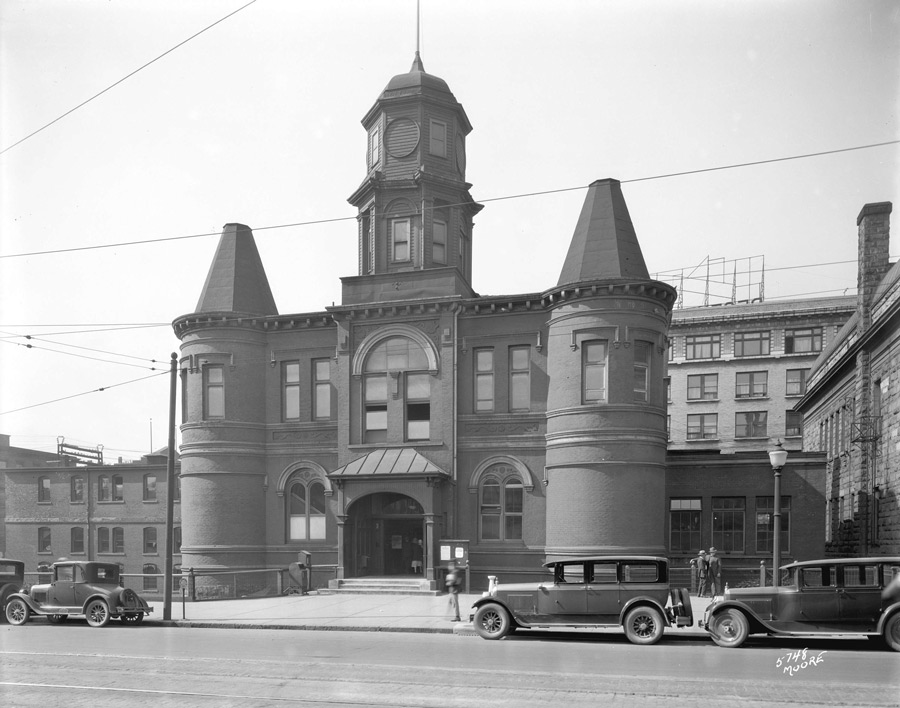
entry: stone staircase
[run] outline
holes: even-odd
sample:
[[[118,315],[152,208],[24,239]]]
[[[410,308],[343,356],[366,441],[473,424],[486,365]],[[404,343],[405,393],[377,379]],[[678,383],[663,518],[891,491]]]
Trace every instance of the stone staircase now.
[[[435,589],[436,585],[435,581],[414,577],[367,577],[363,578],[337,579],[330,580],[327,592],[363,594],[402,595],[440,595],[439,591]]]

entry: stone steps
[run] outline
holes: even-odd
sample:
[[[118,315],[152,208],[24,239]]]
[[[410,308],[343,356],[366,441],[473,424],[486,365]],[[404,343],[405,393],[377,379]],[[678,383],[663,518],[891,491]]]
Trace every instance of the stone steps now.
[[[441,594],[436,588],[436,582],[421,578],[401,578],[372,577],[366,578],[334,579],[329,581],[328,592],[367,594],[404,595],[437,595]]]

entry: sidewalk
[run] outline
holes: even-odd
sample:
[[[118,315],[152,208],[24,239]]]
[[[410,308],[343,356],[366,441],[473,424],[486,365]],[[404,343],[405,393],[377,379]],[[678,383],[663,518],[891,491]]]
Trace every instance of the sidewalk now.
[[[481,594],[459,594],[461,622],[453,622],[447,595],[432,596],[352,594],[348,593],[320,594],[314,592],[308,595],[292,595],[249,599],[191,602],[173,602],[171,610],[171,625],[187,627],[328,630],[339,631],[376,631],[456,634],[466,636],[477,636],[468,620],[472,605]],[[708,636],[697,624],[710,599],[691,596],[695,624],[691,627],[666,629],[674,635]],[[163,623],[163,602],[150,602],[154,612],[145,621]],[[587,631],[621,631],[621,629],[600,629]]]

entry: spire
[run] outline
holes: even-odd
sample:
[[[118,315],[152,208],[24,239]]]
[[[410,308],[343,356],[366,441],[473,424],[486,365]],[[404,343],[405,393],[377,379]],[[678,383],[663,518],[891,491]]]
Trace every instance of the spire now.
[[[250,228],[241,224],[230,223],[225,225],[195,312],[231,312],[255,315],[278,315],[277,308]]]
[[[649,275],[618,180],[605,179],[593,182],[590,186],[570,244],[567,256],[558,282],[560,286],[586,281],[609,279],[649,279]]]
[[[410,69],[410,73],[415,72],[421,72],[426,73],[424,67],[423,63],[421,59],[418,49],[415,54],[414,60]]]

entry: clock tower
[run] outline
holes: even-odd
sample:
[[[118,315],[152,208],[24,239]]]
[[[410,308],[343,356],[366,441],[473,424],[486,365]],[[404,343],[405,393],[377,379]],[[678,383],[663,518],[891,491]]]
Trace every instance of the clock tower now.
[[[366,177],[348,201],[358,209],[358,277],[343,278],[343,305],[386,300],[408,299],[413,292],[417,297],[473,296],[471,278],[473,218],[483,207],[472,200],[466,180],[466,136],[473,130],[464,109],[443,79],[427,73],[417,51],[409,72],[393,77],[361,122],[367,132]]]

